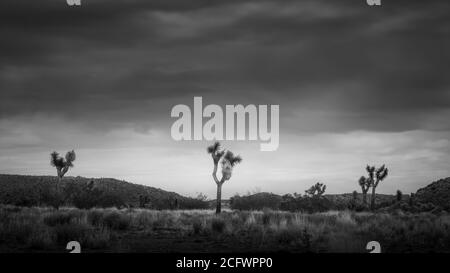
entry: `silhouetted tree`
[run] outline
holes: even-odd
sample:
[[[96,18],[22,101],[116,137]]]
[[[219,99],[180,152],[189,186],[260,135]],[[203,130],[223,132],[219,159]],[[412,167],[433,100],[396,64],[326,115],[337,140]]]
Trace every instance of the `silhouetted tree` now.
[[[402,198],[402,194],[403,195],[401,191],[399,190],[397,190],[396,194],[396,198],[397,202],[401,202]]]
[[[326,189],[326,185],[323,184],[318,182],[319,183],[317,183],[307,190],[305,191],[306,195],[310,196],[311,197],[316,197],[318,198],[322,196]]]
[[[294,192],[293,195],[294,198],[302,198],[302,194],[300,194],[296,192]]]
[[[221,150],[220,143],[216,142],[207,148],[207,152],[212,156],[214,167],[212,174],[214,180],[217,185],[216,213],[221,213],[221,191],[223,183],[231,178],[233,168],[236,164],[241,162],[242,160],[241,156],[236,156],[230,151],[224,152],[226,151]],[[217,174],[218,164],[221,159],[222,174],[222,178],[220,180],[217,178]]]
[[[371,209],[374,210],[375,208],[376,188],[378,186],[379,182],[383,180],[387,177],[388,173],[388,169],[386,168],[384,164],[376,170],[375,166],[371,166],[367,165],[366,168],[367,173],[368,171],[368,178],[370,183],[370,187],[372,187],[371,205]]]
[[[200,192],[199,192],[195,198],[197,200],[205,202],[207,201],[208,197],[207,195]]]
[[[64,158],[59,155],[60,154],[55,151],[50,154],[50,162],[51,166],[55,167],[57,171],[57,176],[58,180],[55,186],[56,191],[55,192],[55,199],[53,203],[53,208],[54,206],[58,210],[59,206],[63,201],[63,195],[59,187],[59,184],[61,184],[62,179],[69,169],[74,166],[73,163],[75,161],[76,157],[74,150],[67,152]]]
[[[370,188],[371,183],[370,178],[367,178],[363,176],[361,176],[358,182],[362,190],[363,200],[363,206],[366,207],[367,207],[367,193]]]
[[[75,161],[76,157],[74,150],[73,150],[66,153],[65,158],[61,157],[55,150],[50,156],[50,162],[52,166],[56,168],[58,180],[61,181],[61,180],[68,171],[69,169],[70,168],[74,166],[73,163]]]
[[[355,204],[357,202],[358,194],[356,190],[352,192],[352,195],[354,202],[355,200]]]
[[[358,194],[356,190],[354,192],[353,190],[352,196],[352,200],[351,205],[352,209],[355,209],[356,208],[358,203],[357,198],[358,200]]]

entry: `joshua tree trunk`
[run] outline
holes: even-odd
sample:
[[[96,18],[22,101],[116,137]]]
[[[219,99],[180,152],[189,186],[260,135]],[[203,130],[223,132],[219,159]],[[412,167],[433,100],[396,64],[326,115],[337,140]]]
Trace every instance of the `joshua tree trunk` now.
[[[217,189],[216,206],[216,214],[222,213],[221,212],[221,196],[222,186],[224,182],[224,180],[223,176],[221,180],[218,179],[216,174],[217,172],[218,166],[218,162],[214,162],[214,167],[212,175],[217,185]]]
[[[59,210],[59,208],[61,204],[61,188],[60,184],[62,183],[62,177],[58,175],[58,177],[55,189],[55,198],[56,202],[55,202],[54,206],[56,210]]]
[[[216,206],[216,214],[222,213],[221,212],[221,191],[223,183],[224,183],[223,178],[220,180],[218,179],[216,174],[217,172],[218,167],[218,163],[214,162],[214,166],[213,175],[212,173],[215,183],[216,181],[217,187]]]
[[[217,191],[216,208],[216,214],[222,213],[221,212],[221,195],[222,183],[218,183],[217,186]]]
[[[364,207],[367,207],[367,193],[365,192],[363,192],[363,203]]]
[[[375,197],[376,188],[374,185],[372,188],[371,204],[371,210],[374,210],[375,208],[375,199],[376,195]]]
[[[58,192],[60,187],[60,183],[62,182],[62,179],[59,175],[57,179],[56,187],[55,187],[57,192]]]

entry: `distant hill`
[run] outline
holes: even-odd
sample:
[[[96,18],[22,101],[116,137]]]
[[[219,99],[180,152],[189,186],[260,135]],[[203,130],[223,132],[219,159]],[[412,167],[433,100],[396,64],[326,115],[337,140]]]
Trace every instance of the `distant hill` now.
[[[334,194],[324,194],[320,201],[311,199],[297,198],[291,195],[287,195],[283,196],[266,192],[243,196],[235,196],[230,199],[230,204],[231,208],[243,210],[258,210],[266,208],[287,210],[313,210],[318,207],[321,210],[354,208],[358,209],[357,206],[362,204],[363,196],[361,192],[357,194],[357,202],[354,202],[352,193]],[[401,201],[398,203],[396,194],[376,194],[376,209],[401,209],[414,212],[427,211],[438,211],[440,208],[450,212],[450,177],[433,182],[427,186],[418,190],[412,199],[409,195],[402,195]],[[367,201],[370,205],[371,194],[367,194]]]
[[[175,208],[198,208],[198,206],[207,206],[207,203],[196,199],[182,196],[174,192],[170,192],[157,188],[132,183],[125,181],[109,178],[97,178],[73,177],[63,177],[61,187],[68,191],[69,196],[73,192],[83,190],[87,185],[91,184],[93,188],[98,195],[107,196],[111,199],[118,200],[125,206],[139,207],[142,202],[142,198],[146,197],[146,206],[158,209]],[[41,205],[45,205],[45,196],[49,189],[53,189],[57,182],[57,178],[53,176],[38,176],[10,175],[0,174],[0,203],[26,206]],[[100,196],[95,197],[100,198]]]
[[[170,192],[157,188],[131,183],[126,181],[109,178],[96,178],[74,177],[64,177],[61,186],[69,197],[66,205],[74,205],[76,195],[84,192],[87,185],[93,185],[93,191],[91,191],[90,201],[97,202],[94,206],[145,207],[156,209],[168,209],[177,208],[182,209],[215,208],[215,200],[205,201],[193,198],[185,197],[174,192]],[[47,189],[54,189],[58,179],[54,176],[33,176],[0,174],[0,204],[10,204],[22,206],[34,206],[49,205],[47,201],[49,193]],[[229,200],[222,200],[223,208],[256,209],[266,208],[279,209],[284,197],[280,195],[264,192],[251,195],[234,197]],[[429,203],[450,211],[450,178],[445,178],[434,182],[427,186],[417,191],[414,198],[417,202],[425,204]],[[333,209],[346,209],[353,200],[353,193],[344,193],[342,194],[324,194],[325,199],[331,202]],[[396,195],[376,194],[376,205],[383,207],[392,205],[396,200]],[[362,193],[357,194],[358,203],[362,203]],[[410,195],[403,195],[402,201],[407,202]],[[146,197],[146,201],[142,204],[142,197]],[[81,202],[85,202],[86,196],[83,196]],[[366,200],[370,202],[370,193]]]
[[[353,194],[351,193],[345,193],[341,194],[325,194],[324,197],[338,205],[347,206],[353,199]],[[396,199],[396,195],[382,194],[378,194],[377,192],[375,200],[376,204],[380,205],[385,205],[393,203]],[[363,198],[363,194],[360,192],[358,192],[357,197],[358,202],[362,202]],[[407,200],[409,199],[409,195],[402,195],[402,200],[406,201]],[[370,203],[371,198],[371,194],[367,193],[367,202]]]
[[[240,197],[235,196],[230,199],[230,204],[231,208],[243,210],[261,210],[267,208],[276,210],[280,209],[281,201],[282,203],[282,197],[276,194],[264,192],[254,194]]]
[[[303,198],[297,199],[292,195],[287,195],[283,196],[276,194],[265,192],[258,193],[244,196],[235,196],[230,199],[230,205],[232,209],[247,210],[260,210],[266,208],[277,210],[298,210],[313,211],[317,208],[324,211],[329,210],[338,210],[347,209],[362,204],[363,197],[362,193],[357,193],[357,203],[354,202],[352,193],[334,194],[325,194],[320,200],[316,200]],[[377,207],[386,207],[396,203],[396,195],[380,194],[376,194],[376,203]],[[402,195],[402,202],[407,202],[409,199],[409,195]],[[367,194],[367,203],[370,204],[371,194]]]
[[[265,206],[270,204],[270,208],[277,208],[282,201],[282,196],[276,194],[265,192],[262,192],[254,194],[240,197],[247,199],[252,206],[259,202],[258,206]],[[347,207],[349,203],[353,200],[353,193],[343,193],[341,194],[324,194],[323,197],[328,200],[339,206]],[[380,194],[376,194],[376,202],[379,204],[388,203],[392,203],[396,199],[396,195]],[[357,197],[358,201],[362,202],[362,193],[358,193]],[[367,194],[367,201],[370,202],[371,194]],[[406,195],[403,195],[403,199],[406,199],[410,196]]]
[[[450,177],[443,179],[433,182],[427,186],[418,190],[415,195],[415,199],[420,202],[425,203],[431,203],[444,209],[448,211],[450,210]]]

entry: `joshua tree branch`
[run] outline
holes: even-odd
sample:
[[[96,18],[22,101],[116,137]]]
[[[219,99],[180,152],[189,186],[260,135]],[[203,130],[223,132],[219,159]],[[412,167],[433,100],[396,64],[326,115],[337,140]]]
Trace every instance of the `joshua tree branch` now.
[[[217,176],[218,163],[214,162],[214,168],[212,174],[213,178],[216,183],[216,184],[221,185],[225,182],[225,177],[223,177],[219,180]]]
[[[214,168],[212,174],[213,178],[216,183],[217,184],[221,183],[220,182],[217,177],[217,175],[218,163],[214,162]]]
[[[63,174],[62,173],[62,167],[56,167],[57,172],[57,176],[60,178],[62,178]]]
[[[62,169],[61,177],[62,177],[66,174],[69,169],[69,166],[67,166]]]

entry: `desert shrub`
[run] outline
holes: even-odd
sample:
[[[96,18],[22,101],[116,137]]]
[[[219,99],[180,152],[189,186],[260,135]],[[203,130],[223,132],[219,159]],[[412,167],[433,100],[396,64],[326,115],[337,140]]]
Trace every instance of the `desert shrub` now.
[[[12,187],[8,189],[0,191],[0,203],[13,205],[15,206],[30,207],[39,205],[39,196],[38,192],[32,189],[20,185],[16,187]]]
[[[4,243],[5,242],[9,242],[21,244],[26,244],[30,238],[30,234],[32,234],[34,229],[37,227],[38,223],[33,220],[28,220],[21,217],[11,217],[8,219],[2,218],[2,221],[0,223],[0,241]]]
[[[0,216],[4,216],[6,217],[10,215],[12,214],[10,213],[17,213],[22,211],[22,208],[17,206],[7,205],[3,205],[0,210]]]
[[[214,232],[219,233],[223,233],[226,227],[226,224],[224,220],[218,217],[214,217],[211,222],[211,230]]]
[[[62,225],[57,225],[53,227],[54,232],[56,237],[56,240],[58,244],[65,244],[70,241],[77,241],[83,244],[87,235],[91,232],[92,232],[90,228],[85,224],[60,224]]]
[[[250,213],[246,219],[243,225],[246,229],[250,230],[251,229],[255,226],[258,225],[257,220],[257,219],[254,213]]]
[[[362,205],[363,204],[359,204],[355,206],[354,209],[356,212],[362,212],[366,210],[367,210],[366,206]]]
[[[264,212],[262,216],[262,221],[263,225],[268,226],[271,222],[271,220],[272,216],[270,212]]]
[[[42,205],[50,206],[54,208],[58,208],[66,203],[63,202],[67,199],[66,198],[63,192],[56,189],[55,185],[49,184],[43,185],[40,191],[39,203]]]
[[[64,193],[66,201],[69,203],[80,209],[88,209],[96,207],[100,207],[104,208],[111,207],[115,207],[119,208],[124,206],[125,203],[121,194],[118,192],[98,188],[93,181],[87,183],[83,182],[70,181],[66,183],[64,189]]]
[[[93,226],[101,226],[103,223],[103,218],[104,214],[102,211],[96,210],[89,210],[87,214],[87,222]]]
[[[155,220],[158,212],[154,211],[146,210],[142,210],[133,215],[132,219],[133,225],[134,226],[143,229],[147,229],[152,227]]]
[[[38,228],[38,227],[33,229],[33,230],[28,238],[28,246],[32,249],[48,249],[54,246],[55,242],[55,237],[53,233],[49,229],[45,228]]]
[[[91,191],[84,190],[81,188],[75,188],[77,189],[72,189],[75,191],[70,193],[71,197],[71,203],[76,207],[80,209],[89,209],[94,207],[98,205],[99,198],[101,197],[102,192],[97,189],[89,190]]]
[[[156,218],[153,222],[153,228],[155,229],[164,228],[172,226],[175,226],[180,214],[176,212],[166,211],[161,211],[157,213]]]
[[[128,216],[116,211],[113,211],[106,214],[103,219],[103,225],[107,227],[114,230],[125,230],[129,227],[131,222],[131,218]]]
[[[21,191],[17,191],[16,193],[15,202],[13,202],[13,205],[25,207],[30,207],[38,205],[38,198],[28,192]]]
[[[293,244],[297,239],[298,241],[299,236],[301,233],[297,230],[285,228],[281,229],[278,229],[275,235],[276,240],[281,244],[288,245]]]
[[[262,214],[261,217],[261,223],[265,226],[270,226],[271,224],[275,224],[277,225],[283,220],[291,221],[292,219],[292,215],[286,213],[281,211],[273,211],[269,209],[265,209]]]
[[[240,226],[242,223],[242,219],[240,215],[241,213],[245,213],[243,212],[233,212],[231,215],[230,222],[232,226]]]
[[[101,230],[97,230],[87,233],[85,236],[83,240],[83,247],[93,249],[103,249],[108,248],[115,239],[114,235],[108,230],[106,229],[99,229]]]
[[[94,205],[96,206],[104,208],[114,207],[119,208],[124,207],[125,203],[122,197],[118,194],[111,192],[103,192],[98,198],[97,203]]]
[[[203,228],[203,226],[202,221],[198,218],[197,217],[193,219],[192,224],[192,229],[194,234],[200,234]]]
[[[54,212],[49,214],[44,217],[43,221],[46,225],[50,226],[65,225],[70,224],[73,218],[73,215],[68,212],[64,211],[56,211]]]

